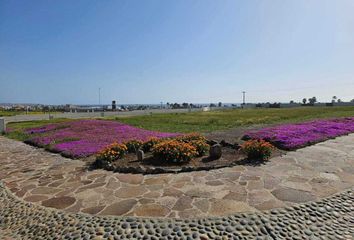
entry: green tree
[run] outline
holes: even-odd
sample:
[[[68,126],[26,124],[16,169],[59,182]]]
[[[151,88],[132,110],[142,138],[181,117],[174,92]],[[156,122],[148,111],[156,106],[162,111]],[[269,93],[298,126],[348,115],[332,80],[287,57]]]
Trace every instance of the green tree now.
[[[316,97],[311,97],[313,98],[309,98],[309,103],[312,104],[316,103],[317,101]]]
[[[188,108],[189,104],[188,103],[184,103],[182,104],[183,108]]]
[[[332,103],[334,103],[336,101],[337,97],[335,96],[333,96],[332,99]]]

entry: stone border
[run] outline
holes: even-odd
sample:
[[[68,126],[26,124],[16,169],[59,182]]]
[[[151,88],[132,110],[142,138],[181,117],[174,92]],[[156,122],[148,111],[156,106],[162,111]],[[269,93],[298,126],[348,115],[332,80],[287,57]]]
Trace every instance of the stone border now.
[[[124,173],[141,174],[145,175],[152,174],[170,174],[168,173],[176,174],[186,172],[203,171],[218,170],[216,169],[227,168],[237,166],[242,166],[243,164],[239,162],[231,162],[231,163],[223,165],[217,166],[207,166],[193,167],[189,166],[187,167],[183,166],[178,168],[173,168],[165,167],[167,168],[157,167],[140,167],[142,166],[136,167],[115,167],[109,164],[108,165],[104,165],[101,167],[97,167],[93,165],[93,169],[102,169],[108,171],[112,171],[118,173]],[[240,161],[244,163],[262,164],[265,161],[256,160],[252,160],[248,161],[246,158]]]
[[[236,214],[224,217],[192,219],[169,219],[128,217],[98,216],[83,214],[72,214],[57,210],[35,205],[21,200],[16,197],[0,182],[0,234],[4,233],[14,238],[23,239],[157,239],[254,239],[351,239],[354,235],[354,188],[316,202],[310,202],[280,209],[262,212]]]

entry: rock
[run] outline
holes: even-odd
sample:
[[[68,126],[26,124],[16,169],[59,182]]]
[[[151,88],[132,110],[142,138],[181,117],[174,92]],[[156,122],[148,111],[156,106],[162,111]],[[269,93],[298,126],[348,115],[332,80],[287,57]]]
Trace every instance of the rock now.
[[[193,200],[191,197],[187,196],[183,196],[179,198],[175,204],[175,207],[174,205],[173,210],[175,210],[182,211],[186,209],[190,209],[192,207],[191,204]]]
[[[131,186],[127,187],[123,187],[118,190],[115,192],[115,196],[119,197],[120,198],[133,198],[141,195],[148,191],[147,190],[144,186]]]
[[[169,229],[164,229],[161,234],[163,236],[168,236],[170,233]]]
[[[108,161],[103,159],[97,159],[94,163],[94,165],[96,168],[100,168],[110,171],[114,170],[114,168],[111,162]]]
[[[114,169],[114,167],[111,162],[107,161],[105,161],[103,165],[103,169],[104,169],[108,171],[113,171]]]
[[[238,143],[234,143],[232,148],[236,150],[240,149],[241,147]]]
[[[274,196],[280,200],[285,201],[297,203],[312,201],[316,199],[316,197],[309,192],[299,190],[284,188],[279,188],[281,189],[277,189],[271,192]]]
[[[212,146],[219,143],[215,140],[207,140],[207,145],[208,143],[211,147]]]
[[[212,159],[219,159],[221,157],[222,153],[222,148],[220,144],[213,144],[215,145],[211,146],[209,154],[209,157]]]
[[[43,201],[42,204],[43,206],[55,208],[59,209],[63,209],[75,203],[76,199],[72,197],[66,196],[62,196],[64,197],[56,197]]]
[[[143,161],[144,159],[144,151],[142,150],[137,150],[136,154],[137,156],[138,161]]]
[[[168,214],[169,210],[168,208],[157,204],[146,204],[144,205],[138,206],[134,212],[137,216],[144,217],[164,217]]]
[[[235,145],[228,142],[224,141],[226,140],[221,140],[223,141],[220,141],[220,145],[224,147],[232,147]]]
[[[106,207],[101,213],[101,214],[106,215],[120,215],[124,214],[128,212],[134,207],[137,202],[135,199],[126,199],[128,200],[123,200],[119,202],[114,203]]]
[[[120,174],[115,177],[121,182],[122,182],[130,184],[138,185],[142,183],[144,179],[143,175],[133,174]]]
[[[209,213],[213,215],[225,215],[229,212],[253,212],[256,210],[247,204],[243,202],[241,202],[230,200],[221,200],[219,201],[211,201],[211,205],[210,208]]]

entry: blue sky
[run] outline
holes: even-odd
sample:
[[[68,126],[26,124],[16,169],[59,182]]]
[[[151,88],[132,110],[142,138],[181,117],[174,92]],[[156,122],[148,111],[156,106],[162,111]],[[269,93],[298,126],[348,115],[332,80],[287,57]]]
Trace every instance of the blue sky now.
[[[93,104],[98,103],[98,88],[101,87],[102,103],[109,103],[113,98],[120,103],[196,102],[241,102],[242,91],[247,91],[247,102],[301,101],[303,97],[315,96],[321,101],[329,101],[334,94],[343,100],[354,99],[354,0],[287,1],[279,0],[264,1],[210,0],[166,0],[88,1],[84,0],[66,1],[10,1],[2,0],[0,6],[0,102],[23,102],[57,104]]]

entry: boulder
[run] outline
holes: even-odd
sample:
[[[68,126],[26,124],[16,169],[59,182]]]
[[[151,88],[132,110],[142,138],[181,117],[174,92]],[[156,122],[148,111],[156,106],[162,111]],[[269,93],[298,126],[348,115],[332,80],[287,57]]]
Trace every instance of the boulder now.
[[[207,140],[207,144],[209,144],[211,146],[219,143],[215,140]]]
[[[144,159],[144,151],[142,150],[137,150],[136,153],[138,161],[143,161]]]
[[[113,171],[114,169],[114,167],[111,162],[108,161],[103,159],[97,159],[94,163],[94,167],[104,169],[109,171]]]
[[[219,159],[221,157],[222,153],[222,146],[219,144],[215,144],[210,147],[209,156],[212,159]]]
[[[234,143],[233,148],[237,150],[241,148],[241,147],[238,143]]]
[[[232,144],[224,140],[222,140],[221,142],[220,140],[220,145],[223,147],[230,147],[230,148],[234,147],[234,144]]]

